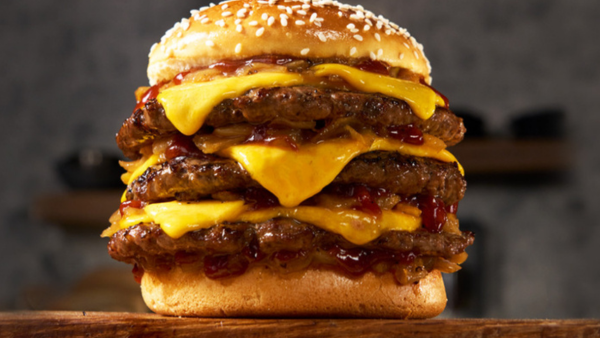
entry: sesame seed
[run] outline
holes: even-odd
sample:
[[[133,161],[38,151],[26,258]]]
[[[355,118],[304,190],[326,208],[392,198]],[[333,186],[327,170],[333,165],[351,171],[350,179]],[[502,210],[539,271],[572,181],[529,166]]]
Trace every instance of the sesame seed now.
[[[209,22],[210,20],[209,18],[205,18],[200,21],[201,24],[205,24]]]
[[[306,48],[300,51],[301,55],[307,55],[310,51],[310,49],[308,48]]]
[[[246,8],[249,8],[252,7],[248,4],[246,2],[243,6]]]
[[[240,34],[241,33],[243,29],[242,25],[238,24],[236,27],[236,32],[237,30]]]
[[[338,15],[340,18],[343,16],[343,13],[340,11],[339,10]]]
[[[322,26],[320,21],[315,21],[314,24],[315,25],[319,27],[321,27]]]
[[[419,59],[419,55],[418,55],[417,51],[413,51],[414,55],[415,55],[416,59]]]
[[[281,25],[285,27],[285,25],[286,27],[288,23],[286,18],[285,17],[281,17]]]
[[[232,12],[228,11],[224,12],[222,14],[223,17],[228,17],[232,15]]]
[[[237,25],[241,24],[242,20],[240,19],[236,19],[234,23]]]
[[[381,40],[380,34],[379,33],[375,33],[374,35],[376,39],[376,40],[380,42]]]
[[[324,21],[324,18],[318,18],[318,17],[314,20],[320,22]]]
[[[297,25],[305,25],[305,22],[302,20],[296,20],[295,23]]]
[[[370,19],[366,19],[365,21],[369,26],[373,26],[373,24],[371,20]]]
[[[351,33],[358,33],[359,31],[359,29],[353,28],[355,29],[351,29]]]
[[[355,20],[359,20],[360,18],[359,16],[355,14],[351,14],[350,17],[351,19]]]
[[[289,17],[285,14],[280,14],[280,18],[284,18],[286,19]]]
[[[365,25],[363,29],[365,32],[370,30],[371,26],[370,27],[367,23],[367,25]]]
[[[307,12],[303,10],[297,10],[297,13],[301,15],[307,15]]]
[[[347,28],[350,29],[354,29],[355,27],[356,26],[352,23],[351,23],[347,25]]]
[[[314,22],[317,17],[317,13],[316,12],[312,14],[309,20],[310,23]]]
[[[228,4],[224,4],[221,8],[223,10],[227,9],[229,6]]]
[[[183,30],[187,30],[190,26],[190,23],[188,19],[184,19],[182,22],[182,26]]]
[[[263,35],[265,30],[265,29],[266,28],[263,27],[259,28],[256,32],[256,36],[259,37]]]
[[[197,21],[200,21],[201,19],[202,18],[198,15],[200,14],[196,14],[192,17]]]
[[[194,16],[199,13],[199,10],[194,9],[190,11],[191,16]]]
[[[400,53],[399,57],[401,61],[404,57],[404,54],[402,53]]]
[[[357,35],[352,36],[357,40],[360,41],[363,41],[363,37],[362,36],[357,34]]]
[[[323,42],[326,42],[327,40],[327,39],[324,33],[320,32],[317,35],[319,39]]]
[[[376,54],[375,53],[371,51],[370,53],[370,57],[372,60],[376,60],[377,58]]]
[[[356,47],[352,47],[350,51],[350,54],[351,56],[355,54],[357,51]]]
[[[393,30],[387,29],[385,32],[386,35],[391,35],[392,31]]]
[[[200,8],[199,11],[203,11],[209,8],[209,6],[204,6]]]
[[[265,21],[268,20],[268,15],[267,13],[263,13],[261,17],[261,19]]]
[[[380,58],[383,54],[383,49],[379,49],[377,53],[377,57]]]
[[[211,7],[217,6],[215,4],[211,2],[209,5]]]
[[[214,47],[215,45],[213,41],[209,40],[208,40],[205,42],[206,46],[210,47]]]
[[[290,8],[294,9],[298,9],[301,8],[301,5],[295,5]]]
[[[290,7],[286,7],[286,10],[289,15],[293,15],[293,12],[291,8]]]
[[[258,22],[256,21],[253,21],[249,22],[249,25],[252,26],[257,26],[258,24]]]
[[[247,9],[245,8],[243,8],[239,10],[236,15],[241,18],[244,17],[247,11]]]
[[[383,22],[379,21],[377,21],[376,25],[377,29],[381,29],[383,26]]]
[[[408,43],[404,42],[403,45],[408,49],[410,49],[410,47]]]
[[[359,10],[364,11],[364,7],[363,6],[359,4],[359,5],[356,6]]]
[[[271,16],[270,18],[269,16],[268,22],[268,26],[272,26],[274,24],[275,20],[275,18]]]
[[[278,5],[277,8],[281,10],[285,10],[285,6],[281,5]]]
[[[312,7],[308,4],[304,4],[303,6],[302,4],[302,9],[307,10],[308,10]]]
[[[238,54],[240,53],[242,48],[242,44],[240,43],[238,43],[235,48],[235,53]]]
[[[215,22],[215,24],[219,26],[224,27],[225,25],[224,19],[223,21],[222,19]]]

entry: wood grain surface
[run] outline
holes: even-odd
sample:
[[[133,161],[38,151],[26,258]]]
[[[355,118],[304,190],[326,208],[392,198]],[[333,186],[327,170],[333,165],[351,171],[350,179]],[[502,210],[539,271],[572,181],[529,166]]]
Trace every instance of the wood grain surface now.
[[[600,337],[600,320],[581,319],[575,320],[505,320],[483,319],[438,319],[405,321],[401,320],[339,319],[231,319],[166,317],[152,314],[115,313],[101,312],[18,312],[14,313],[0,313],[0,337],[194,337],[257,337],[270,336],[286,338],[291,337],[528,337]]]

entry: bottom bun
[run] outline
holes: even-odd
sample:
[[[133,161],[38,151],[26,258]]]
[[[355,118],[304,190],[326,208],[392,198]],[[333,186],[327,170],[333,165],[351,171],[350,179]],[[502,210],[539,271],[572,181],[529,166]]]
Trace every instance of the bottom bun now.
[[[201,272],[187,272],[178,267],[166,273],[144,273],[142,281],[142,295],[149,308],[156,313],[167,315],[213,317],[351,317],[374,318],[428,318],[437,316],[444,310],[447,299],[440,271],[434,271],[417,283],[409,285],[398,285],[391,274],[379,275],[367,273],[360,277],[351,278],[329,270],[310,269],[300,272],[281,275],[265,267],[256,267],[237,277],[218,280],[209,279]]]

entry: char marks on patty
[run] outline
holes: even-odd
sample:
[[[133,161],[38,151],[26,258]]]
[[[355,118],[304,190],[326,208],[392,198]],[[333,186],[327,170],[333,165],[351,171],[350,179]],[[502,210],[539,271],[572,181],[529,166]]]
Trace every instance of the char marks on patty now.
[[[339,184],[362,184],[374,188],[382,188],[391,193],[407,196],[418,195],[431,195],[442,199],[447,206],[462,200],[467,185],[455,163],[445,163],[434,159],[408,156],[393,152],[376,151],[364,154],[352,160],[332,182]],[[195,201],[217,192],[260,186],[239,163],[233,160],[211,156],[206,159],[179,157],[151,167],[128,187],[127,198],[149,202],[156,202],[176,199],[183,201]]]
[[[206,126],[219,127],[231,124],[247,122],[254,124],[266,123],[277,118],[295,121],[333,120],[345,117],[355,117],[363,124],[376,127],[381,126],[414,124],[424,133],[438,137],[448,145],[454,145],[463,139],[465,129],[461,119],[447,109],[438,107],[430,119],[422,120],[412,113],[411,109],[405,102],[392,98],[376,94],[342,91],[304,86],[296,87],[262,88],[251,90],[238,98],[226,100],[215,106],[205,121]],[[117,144],[127,157],[136,159],[140,157],[139,151],[142,147],[151,144],[152,140],[160,136],[176,132],[175,126],[167,119],[163,107],[153,98],[143,108],[135,111],[123,124],[117,136]]]
[[[303,251],[310,252],[317,249],[321,250],[336,245],[347,248],[357,247],[339,235],[325,231],[313,225],[286,218],[276,218],[257,224],[242,223],[217,225],[210,228],[189,232],[176,240],[165,234],[159,226],[151,224],[141,224],[121,230],[113,235],[108,244],[109,253],[114,259],[132,264],[143,262],[150,262],[164,256],[173,256],[180,252],[188,254],[216,254],[220,255],[241,253],[244,248],[257,243],[260,251],[267,255],[280,251]],[[361,247],[365,249],[385,250],[393,252],[412,252],[418,255],[449,257],[463,252],[474,240],[474,235],[468,231],[458,234],[444,232],[440,233],[432,233],[425,231],[408,232],[404,231],[391,231],[384,234],[377,239]]]

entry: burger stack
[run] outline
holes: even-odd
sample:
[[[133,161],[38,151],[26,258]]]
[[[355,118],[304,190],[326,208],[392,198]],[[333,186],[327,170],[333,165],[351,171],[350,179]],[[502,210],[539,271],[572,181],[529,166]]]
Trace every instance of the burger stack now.
[[[447,99],[430,86],[430,67],[420,45],[402,28],[361,8],[330,1],[238,0],[190,11],[192,16],[177,23],[150,51],[148,71],[151,86],[136,90],[137,105],[117,135],[117,144],[132,161],[122,163],[127,188],[104,236],[109,237],[108,251],[113,258],[133,265],[133,272],[148,306],[155,312],[173,315],[217,316],[323,316],[422,318],[436,316],[444,309],[446,298],[440,272],[455,273],[466,258],[465,249],[473,243],[473,233],[460,232],[456,212],[466,188],[462,167],[446,148],[461,141],[465,131],[462,121],[450,111]]]

